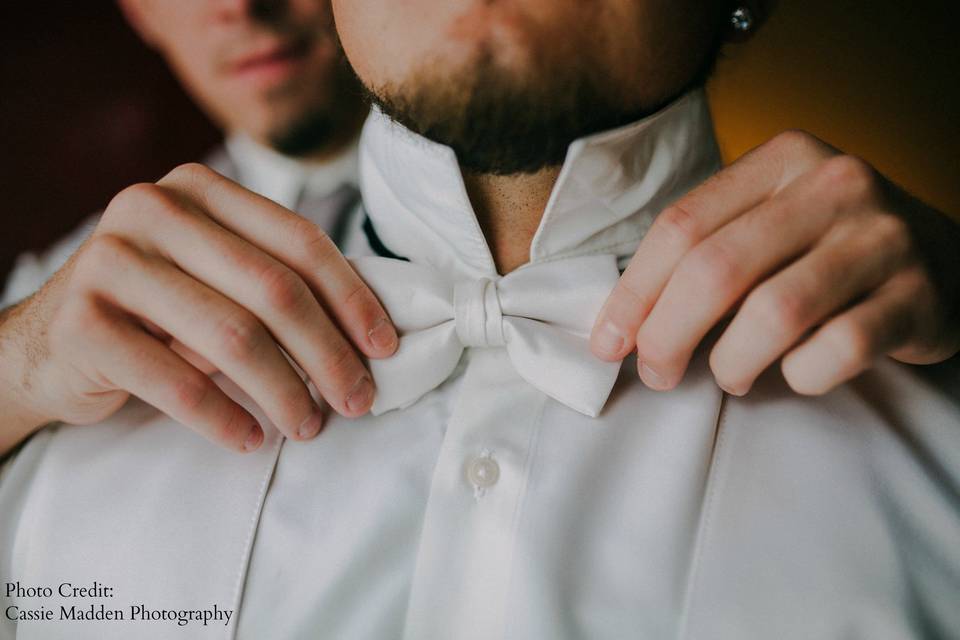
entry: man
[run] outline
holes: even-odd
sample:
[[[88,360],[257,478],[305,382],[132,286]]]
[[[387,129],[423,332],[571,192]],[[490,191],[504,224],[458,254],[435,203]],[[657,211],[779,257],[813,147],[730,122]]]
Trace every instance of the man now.
[[[114,413],[132,392],[216,442],[240,452],[258,447],[263,433],[250,414],[221,394],[207,376],[213,369],[229,370],[292,439],[313,438],[320,430],[324,414],[297,371],[281,354],[280,344],[308,374],[323,400],[348,416],[366,412],[374,389],[354,347],[368,358],[391,354],[397,338],[381,307],[336,250],[331,238],[347,247],[364,244],[357,217],[349,217],[356,204],[356,139],[367,109],[337,44],[328,2],[315,1],[291,4],[126,0],[119,4],[146,42],[161,51],[188,90],[227,133],[226,153],[214,154],[210,166],[283,207],[243,190],[239,202],[219,203],[205,197],[207,188],[220,178],[197,167],[181,167],[156,185],[136,185],[119,194],[104,212],[43,256],[25,256],[8,284],[0,308],[24,299],[50,280],[42,292],[5,314],[0,324],[4,369],[0,406],[6,419],[0,430],[0,454],[50,420],[89,424]],[[261,342],[257,366],[224,363],[233,345],[222,338]],[[110,242],[131,261],[123,270],[109,264]],[[292,292],[300,297],[298,308],[281,308],[276,297]],[[92,232],[93,237],[55,278],[50,278]]]
[[[395,358],[369,362],[378,385],[373,414],[350,422],[333,416],[324,437],[290,448],[268,427],[264,447],[246,457],[207,448],[136,402],[92,429],[51,429],[35,436],[7,471],[0,499],[22,524],[9,526],[10,574],[41,585],[67,574],[108,581],[121,599],[172,612],[244,604],[226,630],[242,637],[624,637],[791,637],[937,633],[951,628],[956,580],[955,446],[960,418],[943,393],[890,364],[820,400],[797,396],[775,375],[764,376],[746,400],[725,396],[715,386],[699,353],[681,385],[666,395],[647,390],[627,370],[607,402],[619,366],[590,359],[585,339],[595,313],[654,215],[716,168],[715,150],[701,93],[691,87],[708,55],[693,45],[721,28],[703,6],[611,1],[595,14],[572,2],[476,6],[424,1],[417,11],[372,1],[337,5],[344,45],[362,79],[396,118],[457,149],[457,153],[373,114],[363,141],[364,197],[381,250],[409,258],[358,260],[356,266],[385,302],[403,337]],[[97,635],[165,633],[126,619],[96,628]],[[260,419],[262,412],[228,378],[217,379],[227,393]],[[612,86],[588,86],[598,68],[623,71]],[[573,92],[546,90],[529,80],[537,64],[545,65],[538,76]],[[674,69],[650,69],[651,59],[677,61]],[[42,634],[56,626],[22,625],[22,633]],[[236,197],[238,190],[217,182],[220,198]]]
[[[285,435],[299,439],[315,436],[325,415],[279,349],[290,355],[325,402],[345,416],[361,415],[370,405],[374,385],[357,355],[387,357],[396,346],[396,333],[374,297],[332,247],[331,237],[349,253],[369,251],[357,216],[350,217],[353,170],[353,140],[363,113],[354,81],[338,58],[325,2],[165,2],[126,0],[120,4],[145,40],[164,54],[187,87],[230,134],[226,151],[208,161],[218,171],[304,216],[295,217],[245,192],[220,211],[204,195],[219,188],[220,178],[197,167],[181,167],[154,186],[135,185],[113,200],[90,242],[52,279],[96,225],[96,218],[42,256],[23,256],[0,301],[0,310],[47,285],[42,292],[0,315],[0,344],[4,344],[0,407],[7,419],[0,429],[0,455],[48,422],[90,423],[111,414],[133,393],[220,444],[241,452],[259,447],[263,431],[246,411],[222,395],[206,376],[235,348],[258,344],[261,356],[255,369],[238,364],[224,370],[261,404]],[[597,357],[618,360],[636,346],[642,380],[656,390],[674,387],[707,330],[731,312],[748,291],[747,304],[710,358],[717,382],[730,393],[744,394],[758,374],[782,357],[786,380],[799,393],[822,393],[851,378],[885,354],[913,363],[938,362],[960,349],[960,288],[953,230],[944,218],[901,195],[835,204],[847,191],[828,197],[798,178],[837,153],[807,135],[792,133],[770,143],[707,188],[664,212],[598,320],[592,344]],[[844,216],[821,216],[804,231],[791,235],[776,221],[758,235],[752,212],[776,209],[794,227],[803,225],[802,216],[788,214],[810,206]],[[836,181],[843,190],[884,183],[863,164],[842,160]],[[820,248],[778,278],[763,279],[773,264],[789,265],[799,247],[766,238],[821,238]],[[743,39],[764,14],[762,4],[743,10],[734,24],[751,28],[708,34],[714,49],[721,38]],[[111,278],[119,250],[133,264],[129,283]],[[148,290],[163,293],[162,310],[151,311],[135,298]],[[197,317],[161,318],[163,309],[194,308]],[[247,273],[202,256],[241,259]],[[826,327],[798,348],[797,339],[818,322]],[[845,286],[828,275],[832,269],[855,274]],[[171,246],[193,256],[190,265],[170,254]],[[293,314],[276,309],[292,298],[300,304]],[[873,289],[865,304],[846,307]],[[696,207],[705,200],[722,204],[718,207]],[[133,357],[147,349],[153,358]],[[594,119],[610,117],[602,108]]]

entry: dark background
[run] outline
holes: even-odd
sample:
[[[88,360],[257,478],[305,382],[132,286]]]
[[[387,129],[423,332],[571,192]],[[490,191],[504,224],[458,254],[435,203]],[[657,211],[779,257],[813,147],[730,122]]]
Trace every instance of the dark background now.
[[[218,141],[218,133],[188,101],[159,58],[137,41],[110,0],[49,0],[43,3],[5,2],[0,13],[0,281],[18,252],[48,245],[91,212],[103,208],[113,194],[132,182],[157,179],[176,164],[199,158]],[[728,161],[786,128],[803,127],[851,153],[859,154],[922,198],[955,216],[960,214],[960,30],[954,17],[956,2],[873,0],[781,0],[776,15],[749,43],[729,47],[709,88],[721,146]]]

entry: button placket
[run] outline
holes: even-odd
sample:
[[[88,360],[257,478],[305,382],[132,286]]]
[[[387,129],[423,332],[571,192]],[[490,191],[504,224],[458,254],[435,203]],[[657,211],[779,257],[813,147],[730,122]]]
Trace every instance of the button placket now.
[[[467,368],[444,436],[428,498],[414,578],[412,583],[404,638],[409,639],[451,637],[466,639],[502,637],[510,605],[506,595],[513,570],[513,553],[517,543],[517,518],[526,492],[529,458],[545,396],[519,378],[504,349],[470,349]]]

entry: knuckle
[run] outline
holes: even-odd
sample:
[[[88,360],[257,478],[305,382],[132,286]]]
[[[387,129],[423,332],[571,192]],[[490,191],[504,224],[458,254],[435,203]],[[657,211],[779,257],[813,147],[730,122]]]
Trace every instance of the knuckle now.
[[[110,225],[126,219],[130,215],[143,210],[144,207],[153,203],[161,196],[162,188],[152,183],[136,183],[125,188],[115,195],[108,204],[101,218],[101,222]]]
[[[840,194],[853,201],[866,201],[877,197],[877,182],[876,173],[870,165],[861,159],[850,155],[838,155],[827,160],[821,165],[819,177],[827,190],[836,194]]]
[[[808,321],[811,306],[805,296],[797,292],[783,288],[761,287],[747,297],[744,303],[744,312],[748,318],[757,322],[772,335],[786,337],[794,335],[801,331],[805,328]]]
[[[340,253],[330,236],[316,225],[305,219],[300,219],[293,224],[291,230],[294,235],[294,245],[299,253],[301,262],[305,264],[324,266]]]
[[[906,221],[899,216],[891,213],[883,213],[874,217],[871,225],[873,231],[894,257],[903,257],[908,254],[912,246],[912,233]]]
[[[696,217],[677,202],[664,210],[655,218],[654,225],[658,231],[682,247],[692,247],[700,241],[703,235]]]
[[[909,235],[910,229],[905,220],[899,216],[891,213],[884,213],[877,216],[873,223],[875,229],[885,237],[895,238]]]
[[[869,332],[864,327],[850,319],[839,319],[824,329],[823,339],[827,341],[835,358],[848,369],[857,369],[863,367],[872,359],[873,347],[873,339]]]
[[[190,187],[197,186],[209,181],[212,177],[216,175],[214,171],[201,163],[193,162],[183,164],[179,165],[173,169],[160,180],[159,184],[170,183]]]
[[[819,149],[820,141],[810,133],[801,129],[794,128],[785,130],[774,137],[769,143],[774,147],[789,153],[811,153]]]
[[[283,311],[292,311],[301,308],[308,295],[308,288],[296,273],[279,263],[274,263],[265,270],[261,276],[261,284],[264,300],[273,308]]]
[[[107,228],[126,227],[132,224],[141,225],[150,220],[158,218],[165,222],[181,220],[191,214],[176,195],[166,188],[158,184],[142,183],[127,188],[114,198],[103,215],[103,224]]]
[[[189,414],[194,414],[199,411],[213,390],[213,383],[208,377],[199,372],[179,376],[172,388],[173,401],[177,407]]]
[[[102,275],[122,267],[137,259],[138,254],[135,248],[121,237],[110,233],[102,233],[91,237],[77,258],[75,273],[82,279],[86,277],[93,277],[100,281]]]
[[[219,343],[226,356],[234,360],[245,360],[257,353],[262,349],[266,341],[265,331],[255,316],[245,311],[239,311],[230,314],[224,319],[218,323],[217,330]]]
[[[624,310],[620,313],[614,313],[613,318],[622,318],[627,314],[633,314],[639,319],[652,309],[655,299],[652,293],[641,291],[632,280],[621,277],[615,286],[610,298],[612,300],[618,300],[616,304],[611,305],[610,310]]]
[[[678,268],[678,274],[687,281],[694,284],[697,290],[702,290],[713,296],[728,297],[735,294],[742,278],[742,268],[738,260],[720,242],[708,242],[700,245],[685,258],[681,262]]]

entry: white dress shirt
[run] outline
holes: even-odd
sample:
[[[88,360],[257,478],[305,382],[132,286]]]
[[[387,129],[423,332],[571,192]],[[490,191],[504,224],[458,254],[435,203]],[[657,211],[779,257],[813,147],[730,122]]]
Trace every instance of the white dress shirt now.
[[[246,457],[226,452],[136,401],[97,426],[49,428],[30,441],[0,476],[0,513],[12,520],[0,528],[0,574],[32,585],[96,579],[117,589],[116,606],[137,602],[172,610],[218,606],[237,612],[226,624],[188,626],[189,637],[405,639],[540,638],[857,638],[952,637],[960,623],[960,404],[955,369],[912,369],[889,362],[820,399],[793,394],[773,368],[745,399],[725,396],[713,381],[701,348],[682,383],[669,393],[647,390],[627,359],[607,400],[603,388],[586,392],[603,406],[597,417],[551,388],[553,370],[529,371],[498,341],[475,347],[483,320],[461,318],[454,303],[459,359],[447,378],[399,395],[379,413],[351,420],[332,416],[320,437],[305,443],[285,441],[243,393],[220,376],[217,382],[265,424],[262,449]],[[574,281],[579,258],[611,255],[625,263],[658,211],[718,168],[717,154],[704,96],[695,91],[649,119],[573,143],[531,247],[529,269],[543,267]],[[373,113],[361,141],[361,189],[378,236],[390,251],[459,285],[488,281],[508,294],[477,223],[452,151],[421,138]],[[125,621],[99,624],[23,623],[17,638],[72,637],[177,637],[171,623]],[[390,313],[416,315],[424,299],[393,300],[382,270],[370,269]],[[550,345],[530,339],[527,356],[550,360]],[[385,396],[404,382],[373,372]]]

